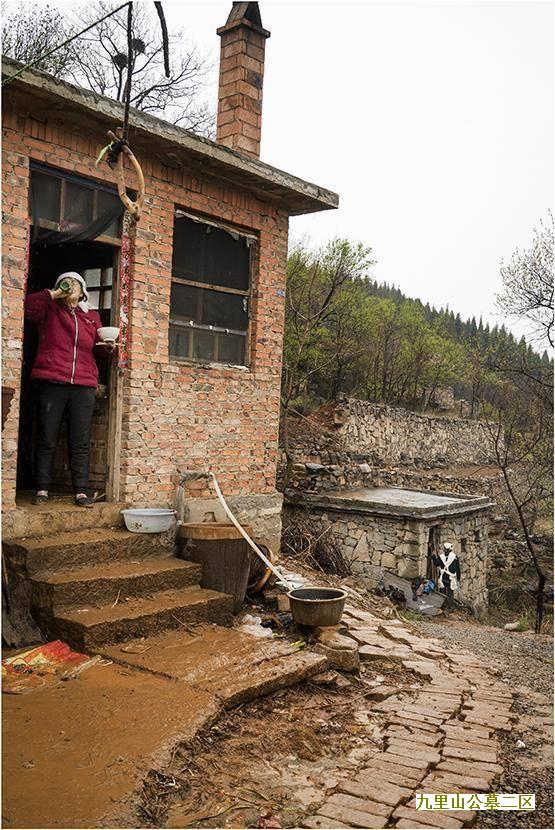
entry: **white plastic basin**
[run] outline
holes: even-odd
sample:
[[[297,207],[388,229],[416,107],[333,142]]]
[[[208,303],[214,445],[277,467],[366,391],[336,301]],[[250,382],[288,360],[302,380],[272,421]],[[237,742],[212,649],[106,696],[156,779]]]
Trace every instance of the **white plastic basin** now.
[[[134,509],[125,509],[121,511],[127,529],[132,532],[139,533],[160,533],[170,529],[175,520],[175,511],[170,509],[160,508],[138,508]]]

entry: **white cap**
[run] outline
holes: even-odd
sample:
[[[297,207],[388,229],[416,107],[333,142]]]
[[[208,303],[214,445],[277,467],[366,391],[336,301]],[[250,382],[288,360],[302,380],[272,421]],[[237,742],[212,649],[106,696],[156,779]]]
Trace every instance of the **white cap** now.
[[[78,272],[64,272],[57,278],[54,289],[58,288],[60,282],[66,279],[73,279],[79,282],[82,288],[82,292],[83,296],[77,305],[85,312],[90,311],[89,300],[89,296],[86,284],[84,279]]]
[[[451,543],[447,543],[447,542],[443,544],[443,548],[446,550],[450,551],[453,550],[453,544]]]

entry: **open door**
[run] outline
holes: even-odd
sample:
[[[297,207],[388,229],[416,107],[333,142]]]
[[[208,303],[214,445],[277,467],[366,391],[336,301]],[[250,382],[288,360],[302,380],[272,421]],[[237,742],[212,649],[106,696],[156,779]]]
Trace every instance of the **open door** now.
[[[97,309],[104,325],[117,325],[119,319],[118,296],[122,205],[114,190],[38,165],[31,172],[31,203],[32,227],[27,292],[31,293],[52,287],[58,275],[66,270],[81,273],[87,284],[91,307]],[[109,462],[109,439],[116,431],[111,422],[115,408],[111,399],[116,383],[117,368],[112,359],[99,360],[99,384],[92,428],[90,456],[90,490],[110,497],[113,466]],[[24,330],[20,416],[18,446],[18,492],[34,489],[34,444],[36,428],[35,385],[30,376],[37,349],[37,333],[33,326],[26,322]],[[63,424],[54,461],[51,492],[61,494],[72,491],[67,454],[65,428]]]
[[[427,548],[427,570],[426,577],[429,579],[433,579],[437,587],[438,577],[437,568],[433,562],[433,556],[439,555],[440,549],[440,545],[441,525],[436,525],[429,528]]]

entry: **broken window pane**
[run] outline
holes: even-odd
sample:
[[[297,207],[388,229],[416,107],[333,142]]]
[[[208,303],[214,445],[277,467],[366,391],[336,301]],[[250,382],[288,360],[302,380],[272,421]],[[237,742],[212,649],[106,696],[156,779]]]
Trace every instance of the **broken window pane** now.
[[[173,282],[171,293],[171,317],[193,322],[202,325],[210,325],[240,331],[246,331],[248,327],[248,305],[244,296],[203,289]]]
[[[245,238],[239,235],[214,226],[195,221],[187,217],[175,218],[174,229],[173,274],[184,279],[230,288],[247,291],[249,287],[250,257],[250,249]]]

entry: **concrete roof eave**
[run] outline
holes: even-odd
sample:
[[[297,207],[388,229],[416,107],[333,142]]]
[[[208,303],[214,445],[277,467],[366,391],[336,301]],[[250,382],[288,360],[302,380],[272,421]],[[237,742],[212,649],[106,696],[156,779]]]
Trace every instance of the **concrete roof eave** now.
[[[262,200],[276,204],[292,216],[337,208],[340,200],[336,193],[275,168],[255,158],[241,153],[136,109],[130,109],[130,142],[137,157],[148,153],[167,166],[186,170],[193,176],[207,176],[228,182],[252,193]],[[122,122],[124,107],[122,103],[68,83],[41,71],[28,69],[3,88],[3,98],[8,101],[12,92],[28,106],[33,115],[55,121],[57,113],[62,113],[65,121],[88,128],[113,129]],[[2,57],[3,80],[19,71],[24,65],[10,58]]]
[[[417,521],[446,518],[484,511],[492,509],[495,505],[487,496],[439,493],[435,491],[426,491],[406,490],[402,488],[358,488],[353,490],[332,491],[316,494],[304,493],[297,499],[289,501],[297,507],[314,507],[334,512],[354,513]],[[396,497],[388,498],[394,492]]]

